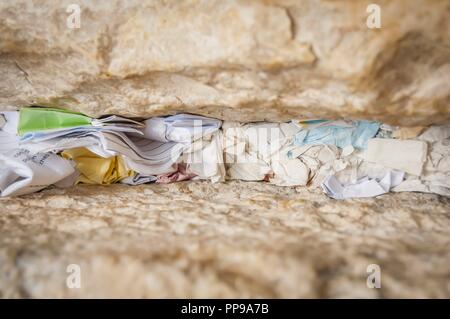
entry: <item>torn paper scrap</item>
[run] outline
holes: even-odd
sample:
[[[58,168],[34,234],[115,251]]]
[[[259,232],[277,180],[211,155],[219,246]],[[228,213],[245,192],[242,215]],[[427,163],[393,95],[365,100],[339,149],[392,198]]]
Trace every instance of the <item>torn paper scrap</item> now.
[[[424,141],[430,142],[434,142],[439,141],[450,138],[450,124],[446,124],[444,125],[434,125],[429,128],[418,137],[417,139]]]
[[[393,191],[400,192],[408,191],[415,192],[420,192],[435,193],[444,196],[450,197],[450,138],[445,139],[433,142],[429,142],[427,159],[422,172],[420,176],[411,175],[407,174],[405,180],[399,185],[393,189]]]
[[[267,175],[271,173],[271,169],[269,165],[268,165],[263,161],[259,159],[256,159],[255,162],[241,163],[234,163],[227,166],[226,174],[227,179],[232,180],[236,180],[236,179],[240,180],[249,181],[259,181],[266,180]]]
[[[160,175],[157,176],[156,183],[162,184],[166,184],[181,181],[189,180],[197,176],[195,174],[187,172],[186,165],[184,164],[179,164],[178,167],[177,171],[172,173]]]
[[[221,131],[218,131],[211,136],[207,136],[193,143],[190,147],[183,155],[182,162],[187,164],[187,173],[195,175],[202,179],[208,179],[214,182],[221,182],[225,181],[225,175],[226,175],[223,158],[223,148],[222,144],[223,136]]]
[[[74,173],[74,168],[68,160],[64,159],[57,155],[50,153],[40,153],[31,155],[29,151],[22,149],[17,149],[6,153],[0,153],[0,190],[1,196],[22,195],[35,192],[64,179]]]
[[[404,173],[399,171],[391,170],[380,180],[378,179],[370,179],[367,177],[362,178],[354,184],[350,184],[342,185],[337,178],[333,175],[328,176],[322,183],[322,189],[329,197],[340,200],[344,199],[373,197],[381,195],[389,192],[391,188],[400,184],[404,177]]]
[[[292,159],[297,159],[303,163],[308,170],[308,176],[307,185],[316,184],[317,186],[318,180],[316,179],[320,179],[320,183],[324,176],[319,176],[320,170],[322,167],[329,166],[336,161],[339,157],[339,150],[337,146],[331,145],[306,145],[308,146],[296,147],[297,146],[288,147],[287,156]],[[278,176],[275,172],[274,177],[276,178],[280,178],[280,172],[278,172]],[[303,181],[302,183],[297,185],[305,185]],[[274,163],[274,160],[271,161]]]
[[[310,170],[307,165],[300,160],[296,158],[292,159],[285,158],[278,161],[274,161],[272,164],[272,170],[274,174],[274,178],[269,181],[275,185],[282,186],[304,186],[308,183]]]
[[[247,151],[251,154],[258,154],[258,156],[268,162],[272,156],[280,151],[284,147],[291,144],[294,137],[300,130],[291,123],[251,123],[245,125],[243,128],[243,132],[247,146]]]
[[[365,160],[383,165],[389,168],[400,170],[415,175],[420,175],[427,156],[427,143],[422,141],[414,140],[403,140],[391,139],[376,138],[369,140],[367,150],[364,156]]]
[[[294,148],[289,146],[282,149],[271,157],[271,166],[273,173],[273,178],[269,180],[272,183],[279,186],[304,186],[308,183],[310,176],[310,169],[309,165],[316,167],[319,163],[314,159],[310,159],[313,161],[304,161],[296,156],[294,157],[290,156],[292,153],[292,148]]]
[[[244,124],[233,122],[224,122],[222,128],[224,137],[223,148],[224,158],[227,171],[227,179],[237,179],[249,181],[267,180],[269,175],[273,177],[271,165],[271,162],[278,160],[280,155],[280,150],[284,147],[290,145],[295,134],[299,132],[300,128],[293,123],[254,123]],[[280,174],[285,171],[278,165]],[[279,182],[283,183],[280,178]],[[303,180],[298,183],[303,183]]]

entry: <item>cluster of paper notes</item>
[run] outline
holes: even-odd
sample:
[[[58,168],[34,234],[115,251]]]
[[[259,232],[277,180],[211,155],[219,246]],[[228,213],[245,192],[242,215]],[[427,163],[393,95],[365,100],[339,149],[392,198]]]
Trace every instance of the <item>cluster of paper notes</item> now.
[[[121,183],[131,185],[151,183],[167,183],[199,179],[221,182],[235,180],[268,182],[280,186],[320,187],[328,196],[337,199],[377,196],[392,191],[407,191],[428,192],[450,197],[450,125],[408,128],[399,128],[371,121],[335,121],[319,119],[295,120],[284,123],[236,123],[190,114],[182,114],[138,120],[112,115],[95,119],[82,114],[60,109],[39,107],[24,107],[17,111],[0,111],[0,196],[22,195],[42,190],[48,186],[67,187],[77,184],[104,184]]]

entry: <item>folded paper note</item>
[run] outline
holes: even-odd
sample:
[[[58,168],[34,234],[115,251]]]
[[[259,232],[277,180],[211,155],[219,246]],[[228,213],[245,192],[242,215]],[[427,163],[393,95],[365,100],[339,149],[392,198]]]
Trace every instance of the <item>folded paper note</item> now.
[[[367,151],[365,155],[365,159],[370,162],[377,163],[389,168],[400,170],[415,175],[420,175],[427,156],[427,143],[422,141],[414,140],[402,140],[382,138],[375,138],[370,140],[369,139]]]
[[[134,186],[143,184],[155,182],[157,178],[156,176],[152,175],[142,175],[138,173],[137,173],[134,175],[123,179],[119,182],[121,183]]]
[[[76,167],[80,174],[77,183],[94,184],[110,184],[118,182],[123,179],[135,175],[132,171],[127,168],[121,156],[112,156],[107,158],[101,157],[91,152],[85,148],[74,148],[76,149],[64,150],[61,154],[64,158],[72,160],[76,163]]]
[[[365,149],[367,146],[367,141],[371,138],[375,136],[379,129],[380,125],[379,123],[370,121],[352,121],[348,122],[340,121],[314,121],[301,131],[297,133],[294,140],[294,144],[298,146],[311,145],[334,145],[343,148],[350,145],[358,149]],[[299,123],[304,126],[305,126],[305,123]]]
[[[50,130],[67,128],[91,125],[91,118],[82,114],[59,109],[51,108],[29,107],[25,107],[20,109],[19,115],[18,132],[21,136],[28,132],[32,132]]]
[[[382,179],[371,179],[367,177],[362,178],[353,184],[342,185],[334,175],[329,176],[323,181],[322,188],[325,193],[332,198],[342,200],[340,199],[358,198],[373,197],[388,193],[392,187],[399,185],[403,180],[404,176],[403,172],[392,170],[387,173]]]
[[[191,142],[202,137],[202,136],[216,132],[220,127],[222,122],[219,120],[196,115],[186,114],[177,114],[177,115],[166,117],[157,117],[151,118],[145,121],[144,136],[149,139],[164,142],[177,142],[184,143]]]
[[[133,130],[144,126],[142,123],[132,120],[113,115],[108,117],[97,119],[93,119],[83,114],[61,109],[36,107],[25,107],[20,109],[19,113],[18,128],[19,135],[27,139],[32,138],[36,135],[32,134],[26,135],[28,133],[45,132],[38,135],[47,134],[64,134],[65,130],[93,126],[111,130],[126,131],[141,133],[140,131]]]
[[[73,167],[69,161],[55,154],[49,153],[42,153],[32,154],[28,151],[23,149],[16,149],[4,153],[0,153],[0,196],[22,195],[35,192],[71,176],[75,171]]]

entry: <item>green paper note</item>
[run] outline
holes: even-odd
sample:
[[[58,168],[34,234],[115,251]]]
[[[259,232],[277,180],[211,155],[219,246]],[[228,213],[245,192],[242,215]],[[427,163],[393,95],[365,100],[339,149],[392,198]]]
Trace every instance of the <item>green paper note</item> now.
[[[60,129],[65,129],[74,127],[91,125],[91,118],[80,113],[72,112],[67,110],[52,108],[29,107],[25,107],[20,109],[19,117],[18,132],[21,136],[27,133],[40,131]]]

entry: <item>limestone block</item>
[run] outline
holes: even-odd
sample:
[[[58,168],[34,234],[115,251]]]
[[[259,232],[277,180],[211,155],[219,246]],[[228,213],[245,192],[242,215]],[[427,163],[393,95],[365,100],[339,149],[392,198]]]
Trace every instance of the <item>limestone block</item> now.
[[[32,103],[54,103],[95,116],[110,113],[143,117],[185,111],[232,120],[247,121],[263,120],[282,121],[294,118],[314,117],[375,119],[394,124],[419,125],[448,121],[450,117],[450,6],[447,0],[416,0],[378,1],[381,11],[381,29],[371,29],[366,26],[368,0],[341,1],[312,0],[300,1],[137,1],[80,1],[80,29],[67,28],[67,20],[71,13],[65,11],[72,1],[0,1],[0,69],[3,75],[0,81],[0,107],[9,109]]]
[[[305,188],[281,187],[255,182],[233,182],[217,184],[199,181],[131,187],[122,185],[100,186],[78,186],[71,189],[51,189],[22,197],[0,198],[0,297],[79,297],[234,298],[238,297],[295,298],[448,298],[450,294],[449,278],[450,240],[448,234],[450,226],[450,200],[433,194],[393,193],[377,198],[337,201],[326,197],[320,191]],[[80,289],[71,289],[65,284],[68,277],[67,267],[72,263],[81,267],[81,285]],[[367,286],[367,266],[378,264],[381,270],[381,289],[372,289]]]

